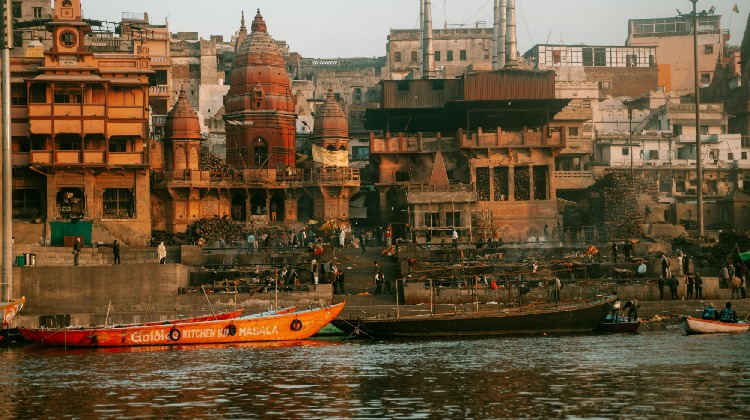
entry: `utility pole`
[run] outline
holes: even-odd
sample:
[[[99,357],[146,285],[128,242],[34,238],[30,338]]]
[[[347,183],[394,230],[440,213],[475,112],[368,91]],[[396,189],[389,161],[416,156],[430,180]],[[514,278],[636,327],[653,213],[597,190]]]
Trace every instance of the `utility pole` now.
[[[12,182],[10,115],[10,50],[13,46],[12,13],[12,0],[2,0],[2,28],[0,41],[2,76],[1,86],[2,92],[2,226],[2,295],[0,301],[9,302],[12,282]]]
[[[700,90],[698,66],[698,16],[696,10],[696,5],[698,0],[690,0],[693,6],[692,15],[693,19],[694,51],[694,68],[695,98],[695,112],[696,126],[695,124],[696,136],[695,144],[696,150],[696,176],[697,208],[697,234],[699,243],[704,236],[703,203],[703,194],[702,190],[703,184],[702,161],[701,127],[700,112]]]

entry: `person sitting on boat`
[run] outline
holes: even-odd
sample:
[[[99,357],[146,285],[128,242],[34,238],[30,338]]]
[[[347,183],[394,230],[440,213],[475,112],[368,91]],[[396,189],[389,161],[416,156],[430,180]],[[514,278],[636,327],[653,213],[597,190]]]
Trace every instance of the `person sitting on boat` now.
[[[738,322],[736,311],[731,308],[731,302],[727,302],[725,308],[720,312],[719,319],[721,322],[736,323]]]
[[[627,316],[629,322],[632,321],[636,321],[638,318],[638,310],[640,307],[639,301],[636,299],[632,299],[625,302],[623,306],[623,310],[625,309],[629,309]]]
[[[709,304],[704,310],[701,318],[707,320],[716,320],[717,316],[717,312],[712,303],[709,303]]]
[[[620,321],[621,309],[621,303],[618,299],[617,301],[615,301],[611,310],[611,322],[613,323],[617,323]]]

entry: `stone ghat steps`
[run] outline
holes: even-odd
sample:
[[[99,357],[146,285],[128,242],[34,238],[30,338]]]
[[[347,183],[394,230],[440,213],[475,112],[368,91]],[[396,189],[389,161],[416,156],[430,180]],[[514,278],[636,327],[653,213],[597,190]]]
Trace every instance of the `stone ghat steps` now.
[[[37,266],[48,266],[73,265],[73,259],[72,248],[68,247],[30,247],[30,253],[35,254],[35,261]],[[84,248],[80,251],[79,258],[79,265],[110,265],[114,264],[114,260],[111,247],[99,247],[97,248]],[[156,250],[152,248],[134,248],[122,247],[120,254],[122,264],[154,264],[159,262],[156,254]]]
[[[399,272],[399,265],[397,261],[394,257],[386,256],[379,253],[380,249],[374,248],[368,249],[368,253],[363,255],[360,249],[352,248],[345,248],[336,251],[336,262],[338,267],[345,275],[345,291],[350,294],[354,295],[365,292],[373,293],[375,289],[375,283],[374,276],[375,272],[374,261],[377,261],[386,278],[392,281],[400,277]],[[395,290],[395,282],[392,282],[393,286]]]

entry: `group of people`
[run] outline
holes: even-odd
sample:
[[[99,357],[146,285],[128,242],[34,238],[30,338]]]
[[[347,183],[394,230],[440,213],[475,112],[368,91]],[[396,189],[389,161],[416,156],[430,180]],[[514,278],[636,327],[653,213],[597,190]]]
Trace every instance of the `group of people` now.
[[[702,319],[711,320],[717,320],[723,322],[738,323],[737,313],[731,307],[731,302],[727,302],[724,309],[720,312],[718,312],[711,302],[705,309],[702,314]]]
[[[625,240],[622,245],[622,250],[624,254],[624,261],[627,262],[632,258],[633,254],[633,247],[631,241]],[[617,243],[613,240],[611,248],[612,256],[612,261],[616,264],[618,261],[619,253],[620,249],[618,247]]]
[[[728,259],[721,269],[719,275],[720,287],[725,288],[731,287],[732,299],[747,299],[747,293],[746,288],[748,277],[748,272],[744,265],[740,262],[736,263],[731,259]]]
[[[619,300],[614,303],[611,312],[611,322],[616,323],[622,322],[623,318],[622,315],[622,311],[628,309],[626,321],[629,322],[638,320],[638,310],[640,307],[640,302],[636,299],[627,300],[622,306]]]

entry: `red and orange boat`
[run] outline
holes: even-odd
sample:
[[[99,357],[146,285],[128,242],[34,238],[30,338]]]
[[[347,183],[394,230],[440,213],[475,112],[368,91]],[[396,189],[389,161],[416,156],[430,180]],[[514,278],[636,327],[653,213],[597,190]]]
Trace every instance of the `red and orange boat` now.
[[[173,325],[192,322],[200,322],[214,320],[227,320],[241,316],[244,310],[239,310],[187,318],[162,321],[156,321],[143,324],[130,324],[110,326],[84,327],[70,327],[57,329],[39,328],[29,328],[19,327],[19,332],[23,335],[25,339],[39,345],[51,347],[97,347],[93,338],[99,330],[116,329],[139,326]],[[295,307],[281,309],[281,311],[294,311]],[[262,314],[268,315],[279,311],[270,311]]]
[[[5,302],[0,302],[0,312],[3,314],[2,325],[4,329],[8,324],[23,307],[25,303],[25,297],[21,297],[21,298],[13,301]]]
[[[225,320],[208,321],[170,325],[144,326],[98,330],[92,338],[98,347],[160,346],[171,345],[222,344],[273,341],[302,340],[312,336],[338,316],[346,304],[344,303],[301,311],[261,316],[248,316]]]

